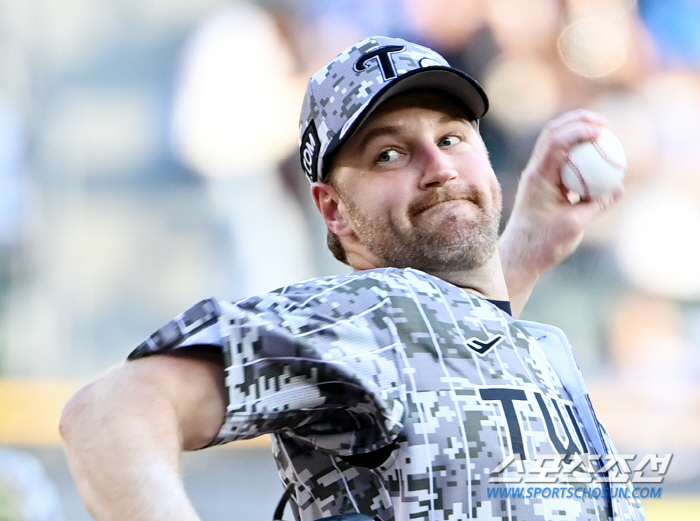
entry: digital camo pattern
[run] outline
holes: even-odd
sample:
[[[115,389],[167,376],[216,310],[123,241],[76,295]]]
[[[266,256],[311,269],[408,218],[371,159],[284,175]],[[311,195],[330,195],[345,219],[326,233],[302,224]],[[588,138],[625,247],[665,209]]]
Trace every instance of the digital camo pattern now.
[[[375,36],[367,38],[343,51],[310,78],[302,107],[300,126],[300,150],[303,170],[311,181],[322,180],[323,158],[339,146],[353,122],[361,115],[373,98],[389,85],[395,83],[399,77],[416,70],[434,67],[455,71],[441,55],[431,49],[397,38]],[[456,73],[464,80],[459,82],[461,96],[469,99],[468,106],[474,109],[476,118],[482,117],[488,108],[487,97],[477,82],[460,71]],[[434,80],[434,88],[439,88],[439,81]]]
[[[215,444],[268,433],[273,435],[273,449],[284,484],[294,483],[293,509],[297,518],[308,521],[346,511],[364,513],[384,521],[485,519],[590,521],[612,519],[610,500],[589,498],[489,499],[488,494],[490,472],[509,456],[518,453],[529,467],[539,454],[577,454],[591,452],[592,443],[568,395],[532,335],[516,321],[489,302],[441,280],[415,270],[384,269],[306,281],[266,295],[233,303],[205,301],[167,326],[171,344],[147,340],[130,356],[135,358],[185,345],[212,344],[222,346],[228,367],[226,380],[230,401],[225,423]],[[376,469],[353,465],[345,458],[382,449],[395,442],[397,447]],[[615,520],[644,519],[638,500],[613,499]],[[580,470],[568,478],[576,485],[595,476]],[[517,476],[512,465],[501,476]]]

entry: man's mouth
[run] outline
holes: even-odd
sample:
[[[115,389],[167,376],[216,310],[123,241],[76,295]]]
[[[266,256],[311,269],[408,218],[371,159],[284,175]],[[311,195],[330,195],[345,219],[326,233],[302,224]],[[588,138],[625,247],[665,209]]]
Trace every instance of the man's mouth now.
[[[436,203],[429,206],[423,208],[418,211],[414,216],[422,214],[436,207],[447,203],[459,201],[470,202],[466,199],[462,198],[456,198],[454,199],[450,199],[442,200]]]
[[[428,198],[415,203],[409,206],[408,213],[410,217],[414,217],[440,204],[453,201],[465,201],[473,204],[480,208],[482,207],[482,198],[480,193],[472,188],[464,190],[445,192],[436,192]]]

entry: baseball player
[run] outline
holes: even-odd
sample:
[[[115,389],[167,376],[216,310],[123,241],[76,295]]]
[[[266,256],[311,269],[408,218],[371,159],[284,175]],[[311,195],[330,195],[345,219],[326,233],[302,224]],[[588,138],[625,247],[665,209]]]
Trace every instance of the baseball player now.
[[[129,355],[129,360],[80,391],[68,402],[61,424],[71,468],[86,506],[98,520],[197,520],[178,473],[180,452],[270,433],[275,458],[296,518],[305,521],[357,513],[382,521],[491,519],[566,520],[643,520],[640,503],[631,496],[610,498],[598,480],[614,447],[594,413],[565,335],[554,327],[520,321],[515,318],[539,274],[571,252],[580,239],[584,224],[612,201],[587,201],[571,206],[559,184],[559,169],[569,145],[597,137],[604,120],[584,110],[567,114],[546,126],[524,173],[511,220],[498,244],[501,192],[477,126],[489,107],[487,96],[475,80],[448,65],[440,54],[403,40],[373,36],[345,50],[311,78],[302,108],[300,154],[316,205],[325,220],[333,253],[354,269],[350,275],[311,279],[237,302],[203,300],[154,333]],[[545,454],[570,466],[557,486],[586,483],[586,495],[551,494],[547,497],[492,497],[493,475],[516,484]]]

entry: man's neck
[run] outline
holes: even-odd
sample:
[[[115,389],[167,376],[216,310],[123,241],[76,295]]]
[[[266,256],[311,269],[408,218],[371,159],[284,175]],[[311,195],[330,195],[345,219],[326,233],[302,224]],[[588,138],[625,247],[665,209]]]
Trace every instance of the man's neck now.
[[[477,268],[469,270],[450,270],[443,272],[434,272],[430,274],[482,297],[493,300],[509,300],[509,296],[498,253],[496,253],[493,257],[483,265]]]
[[[463,270],[458,269],[441,271],[425,271],[428,273],[486,299],[508,301],[509,296],[497,249],[493,256],[483,265],[475,269]],[[360,271],[385,267],[389,267],[370,262],[363,262],[352,266],[355,271]]]

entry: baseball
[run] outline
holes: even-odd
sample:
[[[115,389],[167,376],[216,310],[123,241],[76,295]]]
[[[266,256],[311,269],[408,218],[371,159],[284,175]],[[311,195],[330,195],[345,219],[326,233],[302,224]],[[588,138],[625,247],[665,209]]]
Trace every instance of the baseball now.
[[[570,148],[567,158],[561,170],[561,180],[565,187],[586,199],[595,198],[607,195],[622,184],[627,166],[626,157],[621,142],[608,128],[603,128],[599,137],[594,141],[582,142]]]

